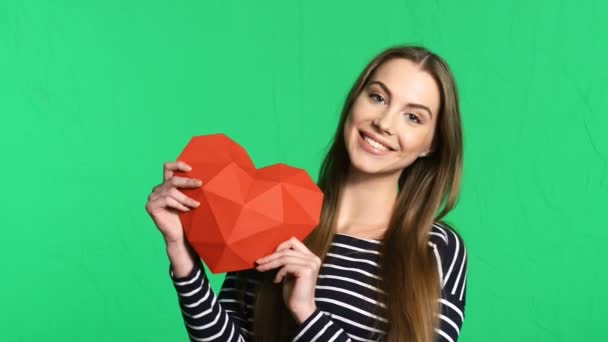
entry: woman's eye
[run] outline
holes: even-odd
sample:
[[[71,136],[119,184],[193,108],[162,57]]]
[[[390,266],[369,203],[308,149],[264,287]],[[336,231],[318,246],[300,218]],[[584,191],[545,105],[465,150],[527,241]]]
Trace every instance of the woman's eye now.
[[[410,119],[419,124],[421,123],[421,122],[418,117],[414,114],[410,113],[407,114],[409,118]]]
[[[384,99],[381,95],[374,93],[372,93],[368,96],[375,102],[379,102],[384,101]]]

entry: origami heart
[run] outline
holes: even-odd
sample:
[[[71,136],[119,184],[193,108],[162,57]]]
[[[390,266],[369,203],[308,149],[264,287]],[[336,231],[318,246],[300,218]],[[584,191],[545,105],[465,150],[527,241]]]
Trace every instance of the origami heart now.
[[[324,194],[304,170],[281,164],[274,165],[257,170],[245,149],[222,133],[193,137],[178,158],[193,167],[190,172],[175,172],[176,176],[195,178],[203,181],[203,185],[195,189],[179,188],[183,193],[201,203],[199,207],[179,214],[187,240],[213,273],[221,273],[253,268],[256,260],[273,252],[279,244],[293,236],[303,240],[318,224]]]

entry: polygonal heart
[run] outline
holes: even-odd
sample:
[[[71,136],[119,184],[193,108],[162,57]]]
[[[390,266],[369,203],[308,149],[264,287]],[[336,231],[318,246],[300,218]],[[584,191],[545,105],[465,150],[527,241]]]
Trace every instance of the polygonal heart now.
[[[199,207],[179,214],[187,240],[213,273],[221,273],[253,268],[257,259],[272,253],[279,244],[293,236],[302,240],[318,225],[323,198],[323,194],[305,170],[279,164],[257,170],[244,148],[223,134],[193,137],[178,158],[193,167],[190,172],[175,172],[176,176],[188,177],[202,180],[203,185],[195,189],[179,188],[183,193],[201,203]]]

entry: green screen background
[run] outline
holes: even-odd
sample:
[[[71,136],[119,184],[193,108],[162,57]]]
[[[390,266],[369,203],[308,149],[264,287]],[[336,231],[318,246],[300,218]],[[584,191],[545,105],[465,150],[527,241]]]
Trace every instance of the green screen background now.
[[[150,189],[161,181],[162,162],[175,159],[192,135],[224,132],[246,147],[258,167],[280,162],[307,169],[316,179],[319,164],[335,127],[345,94],[365,63],[383,48],[400,43],[423,44],[443,56],[452,66],[460,89],[465,137],[464,181],[459,206],[448,218],[462,234],[469,250],[468,303],[461,341],[568,341],[607,340],[607,224],[603,221],[608,195],[607,38],[606,1],[383,1],[121,1],[0,1],[0,145],[2,149],[2,232],[0,298],[0,339],[4,341],[187,341],[161,238],[144,208]],[[213,276],[213,287],[218,290],[223,276]]]

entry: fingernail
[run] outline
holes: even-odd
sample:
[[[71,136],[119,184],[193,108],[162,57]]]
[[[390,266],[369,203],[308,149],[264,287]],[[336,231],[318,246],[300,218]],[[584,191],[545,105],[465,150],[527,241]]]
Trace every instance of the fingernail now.
[[[191,166],[187,166],[187,171],[191,171],[192,169],[192,167]]]
[[[200,204],[200,202],[196,201],[195,204],[195,205],[197,208]]]

